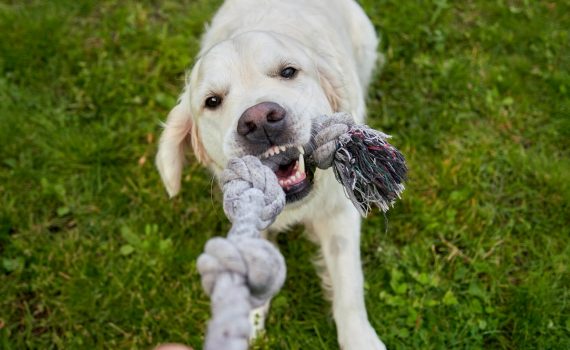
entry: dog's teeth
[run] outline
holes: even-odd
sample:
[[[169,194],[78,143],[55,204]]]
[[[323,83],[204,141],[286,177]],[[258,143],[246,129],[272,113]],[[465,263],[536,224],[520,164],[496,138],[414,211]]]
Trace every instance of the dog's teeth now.
[[[297,146],[297,148],[302,156],[303,154],[304,156],[304,150],[302,146]]]
[[[279,180],[278,182],[280,186],[284,186],[285,183],[284,180]]]
[[[276,155],[280,153],[280,148],[276,146],[273,148],[273,151],[275,155]]]
[[[298,165],[299,171],[303,173],[305,173],[305,168],[304,157],[302,153],[299,156]]]
[[[287,147],[283,146],[278,147],[280,148],[280,150],[284,152],[285,150],[286,152],[286,148]]]

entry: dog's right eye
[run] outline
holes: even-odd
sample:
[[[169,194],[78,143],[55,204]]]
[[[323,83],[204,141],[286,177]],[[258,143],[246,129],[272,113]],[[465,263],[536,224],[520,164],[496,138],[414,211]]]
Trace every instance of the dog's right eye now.
[[[295,76],[298,70],[292,67],[288,66],[281,70],[280,75],[282,77],[286,79],[293,79]]]
[[[212,97],[208,97],[205,101],[205,107],[209,109],[216,109],[222,102],[222,98],[219,96],[210,96]]]

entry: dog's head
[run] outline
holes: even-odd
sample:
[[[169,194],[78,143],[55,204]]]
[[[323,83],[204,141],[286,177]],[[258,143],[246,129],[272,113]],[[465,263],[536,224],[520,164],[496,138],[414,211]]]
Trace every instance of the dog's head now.
[[[273,168],[290,202],[306,197],[311,188],[314,170],[305,165],[298,146],[306,145],[310,141],[312,120],[319,116],[341,110],[344,104],[340,71],[335,62],[290,37],[269,32],[248,32],[219,43],[203,53],[193,68],[177,106],[170,112],[160,142],[157,158],[157,165],[168,192],[173,197],[179,190],[186,146],[192,146],[197,159],[218,173],[225,165],[229,158],[250,155],[256,155]]]

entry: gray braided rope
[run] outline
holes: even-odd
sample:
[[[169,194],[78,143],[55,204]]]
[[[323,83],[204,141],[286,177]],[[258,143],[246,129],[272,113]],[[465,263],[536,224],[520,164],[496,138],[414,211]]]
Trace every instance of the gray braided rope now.
[[[280,252],[269,242],[261,238],[261,231],[266,230],[285,206],[285,194],[278,184],[276,176],[269,168],[261,164],[260,160],[251,155],[230,160],[220,179],[224,195],[224,210],[232,225],[227,238],[215,237],[207,242],[204,253],[198,258],[197,266],[202,278],[202,286],[211,299],[212,318],[209,323],[204,346],[204,350],[246,350],[251,329],[249,314],[252,309],[262,306],[278,292],[284,283],[286,272],[285,261]]]

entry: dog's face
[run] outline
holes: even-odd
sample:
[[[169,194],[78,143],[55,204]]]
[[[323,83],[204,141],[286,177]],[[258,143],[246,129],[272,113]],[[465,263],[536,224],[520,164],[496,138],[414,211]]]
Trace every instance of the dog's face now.
[[[299,148],[310,141],[312,119],[339,109],[340,99],[335,88],[334,71],[323,59],[298,42],[288,37],[266,32],[248,32],[218,44],[203,54],[192,70],[190,77],[179,103],[169,115],[157,157],[157,164],[168,191],[172,196],[178,191],[184,154],[184,145],[190,143],[193,147],[197,158],[215,171],[222,170],[229,158],[250,155],[259,156],[264,163],[273,169],[290,202],[301,199],[310,192],[314,170],[304,164],[304,159]]]

